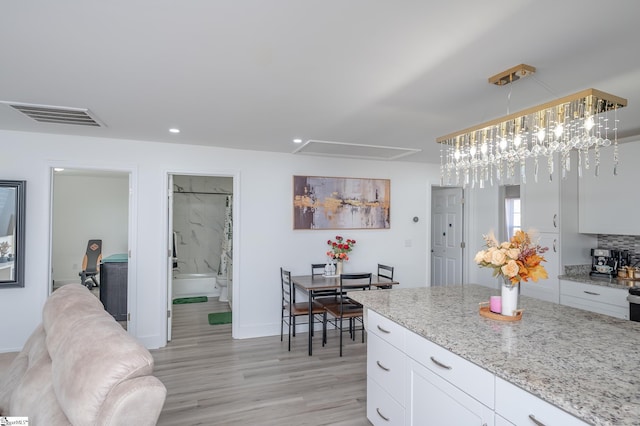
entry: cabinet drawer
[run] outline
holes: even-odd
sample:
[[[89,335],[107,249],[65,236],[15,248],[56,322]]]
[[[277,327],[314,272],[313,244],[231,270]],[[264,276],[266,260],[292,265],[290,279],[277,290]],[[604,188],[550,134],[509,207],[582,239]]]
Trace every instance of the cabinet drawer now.
[[[368,336],[367,349],[367,377],[373,379],[404,407],[404,396],[405,358],[405,354],[373,333]]]
[[[373,379],[369,378],[367,380],[367,418],[375,426],[381,425],[392,426],[404,426],[405,422],[405,412],[403,407],[377,384]]]
[[[389,319],[371,310],[368,310],[368,331],[369,331],[377,335],[400,350],[404,351],[405,343],[405,328]]]
[[[406,331],[406,354],[416,361],[490,408],[494,408],[494,375],[486,370],[452,353],[446,349],[414,333]]]
[[[628,290],[576,282],[561,280],[561,294],[578,298],[595,301],[599,302],[627,308],[628,310],[629,304],[626,298],[628,295]]]
[[[546,426],[584,426],[588,424],[561,409],[500,378],[496,378],[496,392],[495,396],[496,404],[496,414],[517,425],[530,425],[543,424]]]
[[[622,319],[629,319],[629,306],[623,307],[605,303],[602,303],[595,300],[588,300],[588,299],[565,295],[561,295],[561,304],[568,306],[614,317]]]
[[[561,287],[560,303],[564,305],[590,311],[623,319],[629,319],[629,303],[626,299],[628,295],[628,290],[562,280],[560,283]]]

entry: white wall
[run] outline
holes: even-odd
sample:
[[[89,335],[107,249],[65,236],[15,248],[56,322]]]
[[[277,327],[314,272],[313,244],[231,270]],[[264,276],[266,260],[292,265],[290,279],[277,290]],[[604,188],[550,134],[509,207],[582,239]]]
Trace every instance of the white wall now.
[[[55,166],[74,167],[92,167],[117,170],[131,170],[133,193],[131,210],[134,214],[135,235],[130,236],[133,259],[131,265],[135,270],[133,296],[130,300],[131,332],[150,348],[164,346],[166,337],[167,219],[166,177],[168,173],[226,175],[234,176],[234,189],[236,244],[234,248],[234,336],[240,338],[278,334],[280,320],[278,267],[283,266],[291,269],[294,274],[307,274],[310,263],[324,260],[326,240],[335,236],[336,231],[292,231],[292,175],[391,178],[391,230],[339,231],[342,235],[359,240],[346,270],[372,270],[378,262],[395,265],[397,278],[403,287],[423,286],[427,284],[430,194],[429,183],[438,179],[438,166],[404,162],[363,161],[181,145],[4,131],[0,131],[0,147],[12,156],[0,156],[0,168],[4,179],[27,180],[25,288],[0,290],[0,312],[12,321],[0,321],[0,352],[20,349],[41,318],[41,309],[49,293],[49,255],[50,168]],[[421,219],[417,224],[411,220],[415,215]]]
[[[53,278],[57,283],[80,282],[79,273],[82,266],[82,259],[86,251],[88,239],[99,239],[103,241],[102,251],[103,257],[118,253],[126,253],[128,249],[128,216],[129,178],[127,174],[116,176],[86,176],[65,174],[62,172],[54,174],[53,219],[54,217],[52,254],[53,262]]]

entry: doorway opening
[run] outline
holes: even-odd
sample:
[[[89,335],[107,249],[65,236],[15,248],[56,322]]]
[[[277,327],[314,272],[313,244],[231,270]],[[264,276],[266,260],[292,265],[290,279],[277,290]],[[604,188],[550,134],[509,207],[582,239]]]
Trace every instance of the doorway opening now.
[[[130,188],[131,172],[118,170],[67,168],[57,168],[51,170],[52,175],[51,194],[50,266],[51,276],[49,289],[50,293],[64,285],[74,283],[86,285],[93,294],[100,299],[106,309],[123,327],[131,332],[133,327],[129,323],[129,289],[133,286],[132,277],[135,277],[130,260],[131,211],[132,192]],[[89,256],[94,265],[83,265],[87,261],[84,256],[91,250],[100,250],[99,256]],[[92,279],[83,282],[85,267],[87,271],[91,266],[96,269],[92,274]],[[111,274],[107,274],[104,265],[108,264]]]
[[[431,202],[431,286],[442,286],[463,283],[463,252],[464,248],[463,211],[463,188],[450,188],[432,187]]]
[[[500,233],[499,238],[503,241],[508,241],[514,236],[517,231],[521,230],[521,210],[520,185],[505,185],[500,187],[500,222]]]
[[[186,333],[208,327],[211,323],[209,314],[231,312],[233,293],[232,287],[233,253],[233,201],[234,177],[225,175],[198,175],[168,174],[168,244],[170,256],[167,263],[168,273],[168,316],[167,341],[171,341],[175,332],[181,337]]]

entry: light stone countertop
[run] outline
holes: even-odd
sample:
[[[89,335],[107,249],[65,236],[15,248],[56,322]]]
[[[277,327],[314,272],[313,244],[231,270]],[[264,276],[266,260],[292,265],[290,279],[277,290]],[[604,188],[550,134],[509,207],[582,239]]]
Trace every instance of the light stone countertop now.
[[[582,283],[627,290],[631,287],[636,286],[640,287],[640,280],[633,280],[617,278],[595,277],[585,274],[580,275],[562,275],[558,276],[558,279],[572,281]]]
[[[522,320],[515,322],[501,322],[479,316],[479,303],[488,301],[490,295],[498,295],[496,290],[477,285],[381,290],[349,293],[349,296],[371,309],[412,331],[583,420],[594,425],[640,425],[640,322],[628,321],[527,297],[520,296],[519,308],[524,310]]]

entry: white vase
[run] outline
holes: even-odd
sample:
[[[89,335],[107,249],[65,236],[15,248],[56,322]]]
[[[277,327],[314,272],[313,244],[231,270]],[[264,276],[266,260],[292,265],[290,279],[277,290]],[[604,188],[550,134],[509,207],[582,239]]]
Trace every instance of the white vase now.
[[[501,314],[507,316],[513,316],[515,315],[514,311],[518,309],[519,288],[519,284],[510,285],[507,280],[501,283]]]
[[[343,261],[339,260],[338,262],[337,260],[336,275],[340,276],[343,272]]]

